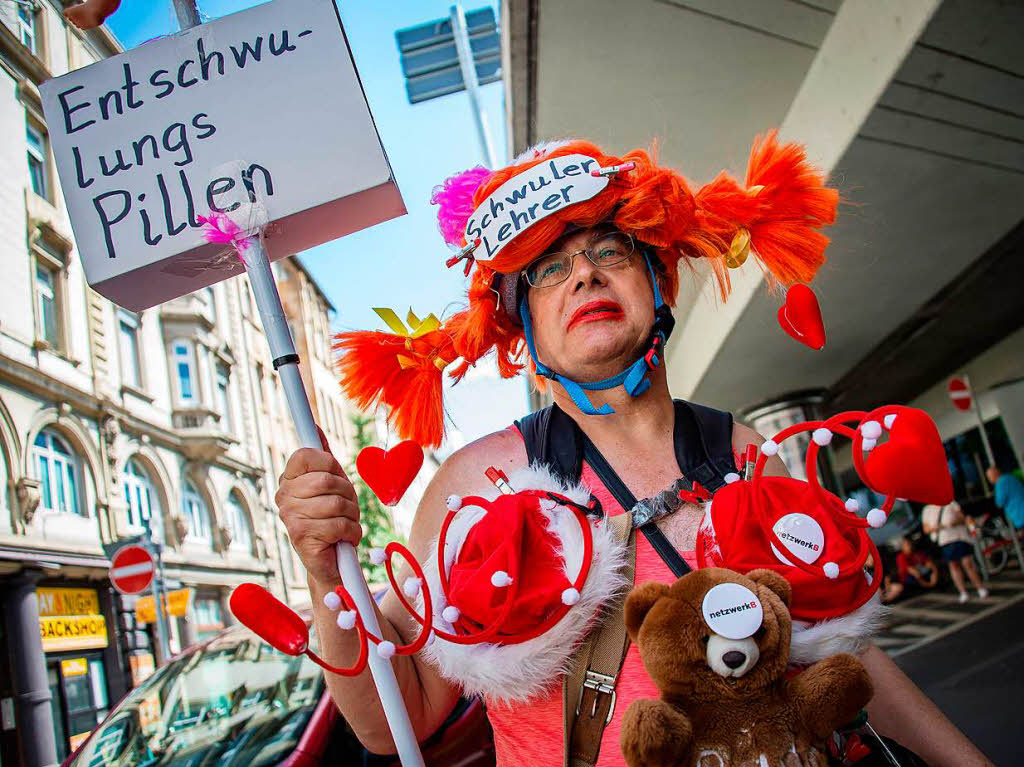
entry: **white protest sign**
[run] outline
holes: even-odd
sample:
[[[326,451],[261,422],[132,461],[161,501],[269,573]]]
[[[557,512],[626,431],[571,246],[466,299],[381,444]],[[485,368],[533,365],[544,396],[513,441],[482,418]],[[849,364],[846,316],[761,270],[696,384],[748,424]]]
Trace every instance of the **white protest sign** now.
[[[496,190],[476,208],[467,223],[465,234],[467,243],[480,238],[481,244],[474,256],[477,261],[486,261],[494,258],[517,234],[550,215],[570,205],[590,199],[604,189],[609,182],[608,177],[590,175],[600,167],[598,161],[586,155],[572,154],[547,160],[513,177]]]
[[[774,533],[785,545],[788,551],[807,564],[813,564],[821,555],[824,544],[824,533],[820,524],[812,517],[803,513],[789,513],[780,518],[773,526]],[[785,564],[792,565],[791,561],[784,556],[773,543],[771,547],[773,552],[778,559]]]
[[[717,584],[706,593],[702,603],[702,614],[709,628],[718,635],[731,639],[743,639],[752,635],[760,628],[763,618],[763,607],[755,594],[743,585],[728,582]]]
[[[272,261],[405,213],[405,208],[374,125],[333,0],[276,0],[155,41],[44,83],[40,88],[56,163],[86,277],[94,289],[121,305],[137,311],[245,271],[232,251],[205,243],[197,217],[220,209],[246,228],[267,224],[265,245]]]

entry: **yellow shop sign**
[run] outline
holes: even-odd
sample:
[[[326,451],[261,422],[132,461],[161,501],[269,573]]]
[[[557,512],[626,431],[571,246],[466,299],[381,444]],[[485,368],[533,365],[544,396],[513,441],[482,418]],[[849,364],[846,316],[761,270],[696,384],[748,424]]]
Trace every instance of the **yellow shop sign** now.
[[[91,615],[89,616],[74,616],[40,617],[40,624],[42,645],[44,652],[85,649],[106,648],[108,641],[105,620],[102,615]]]
[[[43,651],[48,652],[104,648],[109,644],[104,616],[100,613],[98,593],[93,589],[54,587],[38,587],[36,592],[39,609],[39,621]]]
[[[169,616],[180,617],[186,616],[192,593],[192,588],[183,588],[166,593],[163,603]],[[156,621],[155,598],[151,595],[146,595],[141,597],[136,601],[135,612],[137,623],[151,623]]]
[[[75,658],[61,661],[61,666],[62,676],[66,677],[82,675],[86,674],[88,670],[88,663],[86,658]]]

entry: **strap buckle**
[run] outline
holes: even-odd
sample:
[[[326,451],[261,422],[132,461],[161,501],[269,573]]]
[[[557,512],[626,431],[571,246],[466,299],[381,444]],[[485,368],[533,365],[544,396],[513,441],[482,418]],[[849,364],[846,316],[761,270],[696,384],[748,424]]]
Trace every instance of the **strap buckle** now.
[[[579,716],[585,689],[591,689],[596,693],[590,714],[591,719],[596,715],[598,699],[601,694],[609,695],[611,699],[605,723],[606,727],[610,722],[615,709],[617,698],[615,687],[616,677],[587,669],[576,705],[575,714]]]
[[[651,348],[645,354],[643,360],[650,371],[654,371],[660,364],[660,359],[658,356],[662,343],[662,339],[660,335],[656,335],[652,341]]]

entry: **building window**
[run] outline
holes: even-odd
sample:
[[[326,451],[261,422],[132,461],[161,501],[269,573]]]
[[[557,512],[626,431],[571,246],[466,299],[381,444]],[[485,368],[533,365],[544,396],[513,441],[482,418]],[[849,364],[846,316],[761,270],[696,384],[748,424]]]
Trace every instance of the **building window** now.
[[[135,460],[129,460],[125,468],[122,485],[127,508],[127,521],[130,528],[143,529],[149,526],[154,540],[162,540],[162,526],[159,522],[159,504],[155,488],[147,473]]]
[[[60,307],[59,274],[58,270],[37,259],[35,287],[36,292],[37,326],[36,330],[38,338],[46,342],[51,348],[58,349],[60,345]]]
[[[218,364],[216,370],[216,381],[215,385],[217,400],[217,407],[220,418],[221,431],[230,432],[232,426],[230,392],[230,380],[228,368],[224,365]]]
[[[30,179],[33,192],[40,197],[49,198],[47,163],[47,151],[45,134],[31,123],[26,123],[27,157]]]
[[[198,639],[202,641],[215,635],[225,627],[222,614],[220,601],[215,598],[197,598],[193,607]]]
[[[216,311],[215,294],[212,286],[209,286],[203,289],[202,294],[204,302],[209,310],[210,318],[213,323],[216,323]]]
[[[18,9],[18,31],[21,42],[34,54],[38,54],[37,25],[37,9],[34,3],[24,2],[17,3]]]
[[[122,309],[118,309],[118,329],[122,379],[123,383],[136,388],[140,388],[141,382],[139,348],[139,316]]]
[[[187,523],[187,540],[191,542],[210,544],[212,540],[209,514],[204,500],[192,482],[186,479],[183,497],[183,514]]]
[[[194,350],[190,341],[175,341],[172,345],[172,365],[177,383],[177,391],[179,400],[183,402],[191,402],[197,400],[195,360]]]
[[[228,497],[228,526],[231,538],[230,548],[234,550],[242,550],[252,554],[252,533],[251,522],[237,491],[232,491]]]
[[[34,441],[32,453],[40,482],[40,508],[46,511],[71,513],[85,517],[79,495],[79,470],[77,458],[59,436],[47,429],[37,435]]]

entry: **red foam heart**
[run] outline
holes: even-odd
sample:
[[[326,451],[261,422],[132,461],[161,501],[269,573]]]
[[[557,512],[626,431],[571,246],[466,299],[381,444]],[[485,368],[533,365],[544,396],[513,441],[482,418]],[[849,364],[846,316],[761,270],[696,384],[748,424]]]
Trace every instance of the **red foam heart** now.
[[[777,316],[779,324],[786,333],[796,340],[815,350],[820,350],[825,344],[826,336],[819,304],[815,293],[806,285],[798,284],[793,286],[787,291],[785,303],[779,308]]]
[[[887,441],[871,450],[865,462],[866,483],[876,492],[922,503],[944,505],[954,500],[953,488],[944,447],[934,421],[923,411],[912,408],[901,408],[892,424]]]
[[[396,504],[401,499],[421,468],[423,461],[422,447],[414,441],[406,440],[387,451],[375,446],[366,447],[357,455],[356,467],[360,476],[384,505],[390,506]]]

